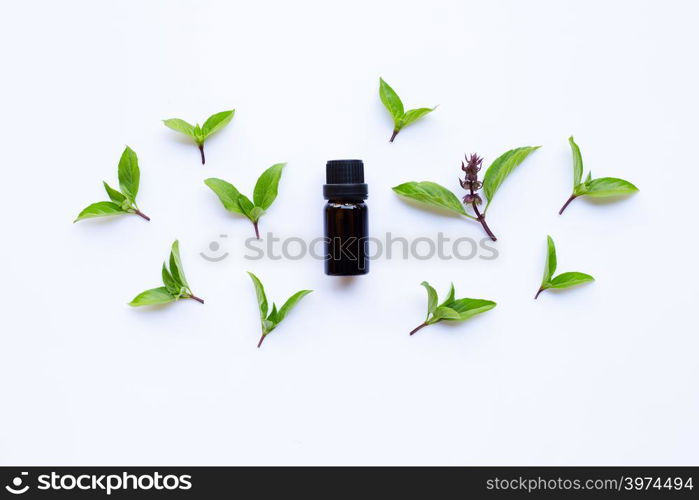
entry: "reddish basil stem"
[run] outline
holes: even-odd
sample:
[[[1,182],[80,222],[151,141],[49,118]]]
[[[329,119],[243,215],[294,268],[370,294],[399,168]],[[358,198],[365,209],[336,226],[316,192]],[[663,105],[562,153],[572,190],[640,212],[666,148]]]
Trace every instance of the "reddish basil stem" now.
[[[559,212],[559,215],[563,215],[562,214],[569,204],[576,198],[577,198],[577,195],[573,194],[572,194],[562,207]]]
[[[395,129],[394,129],[391,137],[390,138],[389,142],[392,143],[393,143],[395,138],[399,132],[399,130]]]
[[[201,144],[198,146],[200,152],[202,165],[205,165],[205,161],[204,146],[205,145]]]
[[[204,304],[204,300],[192,294],[190,294],[189,297],[190,298],[202,304]]]
[[[497,241],[497,239],[487,224],[484,216],[478,209],[475,201],[471,204],[477,217],[477,219],[481,224],[485,231],[491,239],[493,241]]]
[[[135,214],[141,217],[147,221],[148,221],[152,220],[146,215],[139,210],[137,209],[135,209],[134,214]]]
[[[418,331],[426,326],[428,326],[428,322],[427,324],[426,322],[421,324],[412,330],[412,331],[408,334],[412,336],[414,334]]]
[[[256,238],[257,239],[259,240],[260,238],[258,224],[258,222],[253,222],[254,230],[255,230]]]
[[[257,348],[260,348],[266,336],[267,335],[263,334],[262,335],[257,345]]]
[[[485,216],[482,214],[480,212],[477,205],[476,198],[472,203],[473,210],[477,217],[477,219],[481,224],[484,229],[492,241],[497,241],[497,239],[490,229],[485,220]],[[475,195],[474,189],[472,184],[470,190],[471,195]]]
[[[544,291],[544,288],[540,288],[537,292],[534,298],[536,300],[542,291]]]

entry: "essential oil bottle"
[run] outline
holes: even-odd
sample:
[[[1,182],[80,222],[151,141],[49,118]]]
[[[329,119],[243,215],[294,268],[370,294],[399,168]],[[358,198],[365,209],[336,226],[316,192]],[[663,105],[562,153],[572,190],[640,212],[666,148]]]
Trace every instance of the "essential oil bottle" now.
[[[325,247],[325,274],[333,276],[350,276],[367,274],[369,270],[369,260],[367,255],[368,239],[368,208],[364,200],[368,197],[368,187],[364,180],[364,166],[362,160],[329,160],[326,165],[326,183],[323,187],[323,195],[327,202],[324,213]]]

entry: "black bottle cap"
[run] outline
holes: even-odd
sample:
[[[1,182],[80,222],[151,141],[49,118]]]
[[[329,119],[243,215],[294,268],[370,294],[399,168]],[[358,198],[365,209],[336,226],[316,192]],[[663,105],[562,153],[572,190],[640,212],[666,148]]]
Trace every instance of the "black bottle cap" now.
[[[331,160],[326,163],[326,183],[323,187],[324,199],[343,200],[363,200],[367,198],[368,194],[368,187],[364,180],[364,166],[362,160],[351,159],[347,160]]]

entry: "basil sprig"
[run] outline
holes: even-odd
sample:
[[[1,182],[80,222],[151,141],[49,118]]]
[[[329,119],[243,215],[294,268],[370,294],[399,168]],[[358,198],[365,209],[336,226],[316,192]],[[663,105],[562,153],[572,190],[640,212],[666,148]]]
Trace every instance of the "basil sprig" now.
[[[393,142],[395,138],[402,128],[416,121],[436,109],[436,106],[432,108],[420,108],[404,111],[404,106],[400,98],[394,90],[380,77],[379,95],[382,102],[393,118],[394,126],[389,142]]]
[[[424,281],[420,284],[427,290],[428,301],[425,321],[412,330],[409,334],[412,335],[426,326],[434,324],[444,320],[449,321],[462,321],[492,309],[496,307],[496,303],[489,300],[465,298],[455,299],[455,290],[452,282],[446,299],[440,304],[438,304],[438,296],[436,291],[428,282]]]
[[[270,310],[264,287],[259,278],[249,271],[248,273],[254,284],[260,315],[262,334],[257,345],[259,349],[268,334],[272,332],[298,303],[305,296],[312,292],[312,290],[302,290],[295,293],[278,309],[273,302]]]
[[[90,218],[118,215],[127,214],[135,214],[150,222],[150,218],[140,211],[136,203],[136,196],[138,192],[140,179],[140,172],[137,155],[130,147],[126,146],[121,156],[118,167],[118,180],[121,191],[114,189],[105,182],[103,184],[108,196],[111,201],[103,201],[91,204],[81,211],[74,222]]]
[[[619,178],[607,177],[592,179],[590,171],[583,182],[583,162],[580,150],[572,135],[569,140],[573,156],[573,192],[569,198],[558,212],[560,216],[570,203],[579,196],[586,196],[594,198],[602,198],[617,197],[634,193],[638,191],[638,187],[627,181]]]
[[[199,148],[202,165],[205,165],[204,143],[210,136],[224,128],[233,118],[236,110],[230,110],[217,113],[209,117],[201,127],[198,123],[193,125],[179,118],[175,118],[163,120],[163,122],[168,128],[184,134],[192,138]]]
[[[462,187],[470,189],[468,194],[461,200],[450,190],[436,183],[427,181],[417,182],[411,181],[392,188],[398,195],[437,209],[478,221],[493,241],[497,239],[486,222],[486,214],[498,189],[515,168],[523,162],[533,151],[537,150],[541,146],[527,146],[510,150],[498,157],[487,170],[482,183],[477,179],[477,173],[480,169],[481,159],[476,154],[467,159],[468,167],[462,162],[461,168],[466,174],[466,179],[461,182]],[[483,202],[477,191],[481,188],[487,200],[485,207],[481,212],[478,207]],[[470,207],[474,213],[473,215],[466,211],[464,204]]]
[[[540,293],[547,289],[562,289],[567,288],[588,282],[594,281],[594,278],[590,275],[578,272],[570,272],[562,273],[554,277],[557,266],[557,259],[555,246],[552,237],[547,235],[547,254],[545,264],[544,273],[541,285],[534,298],[537,299]]]
[[[193,294],[185,276],[180,256],[178,240],[172,244],[171,252],[169,258],[169,267],[164,261],[162,269],[162,278],[164,286],[147,290],[137,295],[128,305],[135,306],[157,305],[164,304],[187,298],[195,300],[203,304],[203,300]]]
[[[285,163],[278,163],[265,170],[258,179],[254,188],[252,200],[242,194],[231,184],[221,179],[215,178],[208,178],[203,182],[216,194],[227,211],[245,216],[252,222],[257,239],[260,239],[258,224],[260,218],[272,204],[278,195],[278,186]]]

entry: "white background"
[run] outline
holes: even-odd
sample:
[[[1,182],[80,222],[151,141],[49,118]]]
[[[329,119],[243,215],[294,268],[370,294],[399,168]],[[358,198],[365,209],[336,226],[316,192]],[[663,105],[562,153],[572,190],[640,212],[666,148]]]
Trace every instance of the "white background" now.
[[[2,52],[2,213],[0,349],[0,462],[4,464],[695,464],[699,463],[697,331],[697,88],[697,5],[692,2],[433,1],[123,2],[4,2],[0,28]],[[542,144],[501,187],[488,215],[500,252],[498,260],[377,260],[369,274],[349,284],[324,276],[318,260],[245,261],[243,241],[253,233],[248,221],[226,213],[202,180],[211,176],[225,178],[249,194],[260,171],[274,163],[287,160],[278,199],[261,222],[261,230],[309,239],[321,234],[325,160],[355,156],[366,161],[372,235],[483,237],[476,223],[420,210],[398,198],[389,187],[410,180],[432,180],[456,190],[461,155],[477,151],[489,162],[508,148]],[[133,216],[71,224],[84,205],[104,199],[101,180],[116,184],[116,164],[126,143],[138,153],[143,174],[139,202],[152,223]],[[571,191],[570,134],[574,134],[593,176],[618,176],[636,183],[641,193],[613,204],[576,200],[561,218],[556,213]],[[463,324],[432,326],[409,338],[408,331],[422,321],[426,300],[420,281],[429,280],[443,295],[452,279],[459,295],[497,300],[496,309]],[[126,304],[137,292],[160,284],[160,267],[174,238],[179,238],[189,282],[207,304],[185,301],[154,310],[129,308]],[[253,288],[245,270],[255,271],[277,303],[302,287],[315,289],[257,351],[259,323]],[[234,122],[207,143],[208,163],[202,168],[196,147],[163,126],[161,119],[175,117],[200,122],[213,112],[236,108]],[[533,299],[543,269],[546,233],[557,242],[560,270],[594,274],[595,283]],[[388,143],[392,123],[378,97],[378,76],[384,76],[409,107],[441,106]],[[198,256],[216,239],[231,256],[217,264]]]

